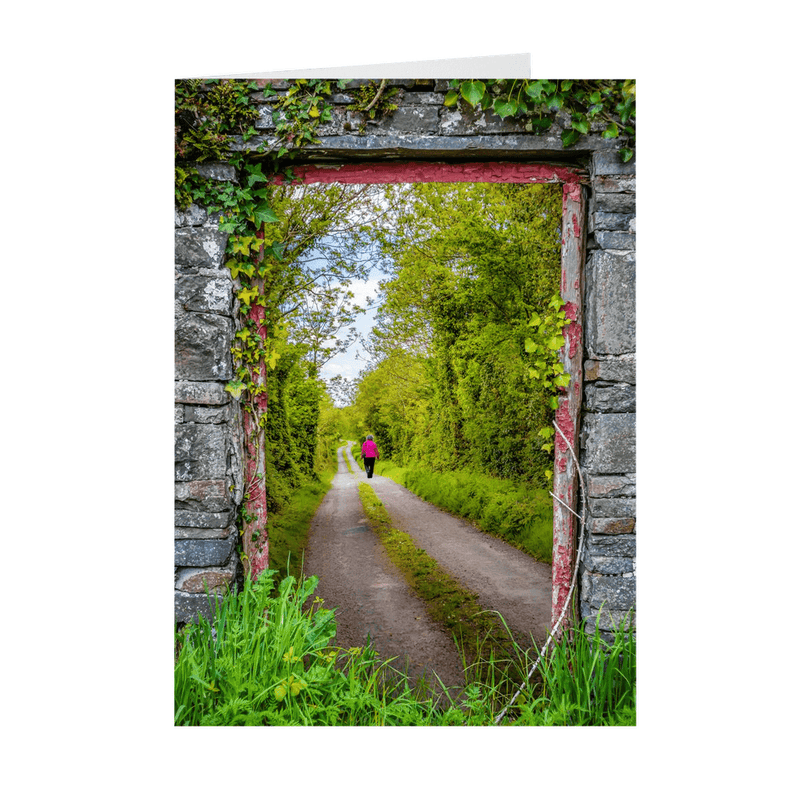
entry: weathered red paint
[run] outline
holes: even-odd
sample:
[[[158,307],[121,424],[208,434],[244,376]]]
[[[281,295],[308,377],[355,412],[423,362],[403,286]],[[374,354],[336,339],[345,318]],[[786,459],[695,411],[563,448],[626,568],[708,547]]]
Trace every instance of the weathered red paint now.
[[[581,234],[581,229],[579,221],[576,214],[573,213],[573,217],[572,217],[574,236],[577,238],[579,238]]]
[[[553,165],[506,162],[454,163],[421,162],[377,163],[347,164],[334,166],[308,165],[293,167],[295,178],[291,183],[331,183],[378,184],[432,182],[544,183],[565,183],[580,190],[579,185],[586,177],[567,168]],[[278,177],[275,182],[284,183],[283,179]]]
[[[558,426],[563,433],[570,445],[574,448],[575,433],[574,424],[570,414],[569,407],[567,402],[561,402],[556,413],[556,422]],[[555,440],[555,448],[557,453],[568,453],[569,449],[563,437],[556,431]]]

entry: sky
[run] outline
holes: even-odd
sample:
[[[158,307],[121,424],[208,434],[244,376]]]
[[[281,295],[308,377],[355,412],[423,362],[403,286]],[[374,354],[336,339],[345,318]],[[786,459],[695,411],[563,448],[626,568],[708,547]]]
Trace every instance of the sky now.
[[[367,337],[373,326],[377,309],[378,283],[377,271],[374,269],[369,281],[353,281],[349,288],[355,296],[353,302],[365,308],[368,297],[373,299],[373,307],[367,310],[364,314],[359,316],[355,326],[361,337]],[[366,365],[365,357],[360,344],[357,340],[347,351],[338,355],[321,368],[321,376],[326,382],[338,374],[348,380],[353,380]],[[360,350],[362,358],[356,358]]]

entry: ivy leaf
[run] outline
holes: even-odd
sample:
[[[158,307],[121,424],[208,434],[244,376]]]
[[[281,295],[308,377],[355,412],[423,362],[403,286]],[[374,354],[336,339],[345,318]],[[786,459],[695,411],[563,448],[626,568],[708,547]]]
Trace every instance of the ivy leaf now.
[[[621,148],[619,152],[623,162],[629,162],[633,156],[633,151],[628,148]]]
[[[589,133],[589,122],[584,118],[578,118],[572,120],[572,128],[576,130],[585,135]]]
[[[535,101],[539,102],[542,98],[543,84],[543,80],[537,80],[526,87],[526,94]]]
[[[245,387],[245,384],[241,381],[237,380],[228,382],[225,387],[225,391],[229,392],[234,398],[238,400],[241,394]]]
[[[569,147],[576,143],[580,139],[580,134],[577,130],[573,129],[569,129],[562,132],[562,142],[565,147]]]
[[[535,327],[541,323],[541,319],[538,313],[533,312],[529,321],[528,322],[528,327]]]
[[[517,101],[509,99],[496,98],[493,104],[493,109],[496,114],[503,119],[506,117],[514,115],[517,111],[519,107]]]
[[[619,137],[619,132],[617,124],[613,122],[602,132],[602,138],[607,139],[611,139]]]
[[[268,202],[263,202],[253,210],[253,214],[256,220],[260,223],[274,223],[279,222],[279,219],[270,206]]]
[[[456,105],[458,97],[458,93],[454,90],[447,91],[447,93],[443,102],[446,107],[451,107]]]
[[[554,434],[554,428],[547,426],[537,431],[537,436],[544,439],[551,438]]]
[[[570,375],[565,373],[555,378],[554,382],[556,386],[562,387],[566,388],[570,382]]]
[[[533,352],[536,348],[535,342],[530,338],[526,336],[525,343],[525,349],[527,353]]]
[[[461,86],[461,95],[470,105],[474,106],[478,105],[484,96],[486,87],[482,81],[476,80],[469,80],[463,82]]]
[[[533,118],[528,121],[525,126],[527,130],[538,133],[542,133],[549,129],[552,124],[552,120],[546,117],[542,117],[540,118]]]
[[[549,341],[547,342],[547,346],[552,350],[558,350],[565,345],[565,340],[563,336],[558,334],[551,337]]]

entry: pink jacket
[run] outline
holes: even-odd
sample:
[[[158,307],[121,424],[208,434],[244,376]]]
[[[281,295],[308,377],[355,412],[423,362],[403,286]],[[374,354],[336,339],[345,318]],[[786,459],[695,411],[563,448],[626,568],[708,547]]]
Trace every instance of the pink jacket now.
[[[373,440],[366,440],[363,444],[361,450],[362,456],[367,457],[378,457],[379,455],[378,448]]]

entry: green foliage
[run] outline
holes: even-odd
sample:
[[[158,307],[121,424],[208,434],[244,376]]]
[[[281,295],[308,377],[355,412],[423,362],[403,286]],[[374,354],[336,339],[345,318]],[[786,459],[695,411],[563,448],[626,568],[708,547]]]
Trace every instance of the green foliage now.
[[[342,649],[332,645],[337,630],[334,612],[324,608],[324,600],[314,595],[318,578],[284,578],[276,588],[274,571],[268,570],[255,583],[246,577],[243,588],[216,599],[212,621],[202,618],[177,633],[174,672],[174,725],[179,726],[273,726],[296,725],[345,726],[401,725],[432,726],[489,726],[512,696],[508,679],[509,671],[526,674],[533,654],[516,650],[515,664],[486,655],[461,692],[447,686],[438,701],[420,696],[417,687],[369,648]],[[624,624],[614,633],[614,642],[608,646],[598,634],[587,638],[580,630],[553,649],[543,668],[543,686],[528,685],[501,723],[505,725],[635,725],[635,639]]]
[[[335,87],[341,90],[345,86],[345,81],[334,82],[330,80],[318,79],[299,79],[291,82],[286,93],[277,93],[269,85],[264,91],[264,97],[274,102],[273,120],[276,126],[276,132],[282,141],[276,157],[281,159],[291,151],[317,141],[316,134],[319,124],[331,121],[332,106],[328,101]]]
[[[259,115],[250,103],[249,94],[258,88],[256,82],[178,80],[175,89],[175,150],[177,159],[200,162],[207,161],[225,161],[230,153],[230,135],[236,133],[249,137],[256,133],[253,123]]]
[[[275,570],[283,578],[289,573],[299,579],[302,565],[302,559],[308,536],[310,523],[316,511],[330,487],[335,470],[324,471],[319,480],[310,480],[293,491],[288,501],[280,513],[272,515],[268,521],[269,559],[270,568]]]
[[[565,319],[559,298],[561,187],[542,185],[462,184],[431,184],[387,189],[387,199],[393,209],[393,228],[377,234],[383,252],[393,265],[390,277],[383,283],[384,299],[373,335],[374,367],[361,378],[355,406],[367,429],[379,440],[383,455],[401,464],[423,463],[437,470],[472,469],[491,475],[518,479],[545,488],[552,458],[542,451],[543,432],[551,422],[553,394],[565,378],[557,352]]]
[[[620,139],[620,154],[623,161],[632,159],[635,142],[635,80],[571,80],[519,79],[455,80],[450,82],[451,89],[445,97],[445,106],[455,106],[460,100],[472,108],[479,107],[490,110],[502,118],[516,118],[524,120],[527,131],[543,133],[550,128],[558,111],[562,110],[569,115],[569,122],[562,134],[562,142],[565,147],[573,147],[583,135],[597,129],[605,139]]]
[[[367,119],[372,120],[388,115],[398,108],[396,103],[391,102],[391,98],[395,96],[400,90],[396,87],[386,89],[386,79],[379,84],[370,80],[366,84],[348,91],[354,99],[348,108],[360,113],[363,119],[359,127],[359,132],[364,134]]]
[[[360,648],[345,650],[331,646],[336,629],[333,611],[322,608],[322,598],[312,597],[318,581],[314,576],[299,583],[292,577],[285,578],[274,592],[274,573],[266,570],[255,584],[246,579],[243,591],[234,591],[217,603],[212,624],[203,618],[175,638],[178,651],[175,666],[175,725],[399,725],[424,724],[432,712],[432,705],[414,698],[412,687],[385,662],[380,662],[373,651]]]
[[[606,643],[598,627],[592,636],[586,635],[584,622],[576,627],[546,654],[540,667],[543,683],[541,696],[530,702],[522,701],[517,724],[559,726],[636,725],[636,640],[630,621],[626,618],[614,629],[612,642]]]

